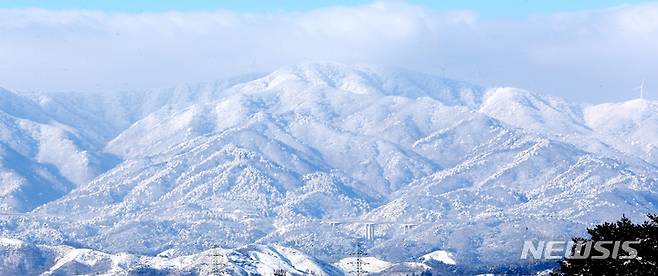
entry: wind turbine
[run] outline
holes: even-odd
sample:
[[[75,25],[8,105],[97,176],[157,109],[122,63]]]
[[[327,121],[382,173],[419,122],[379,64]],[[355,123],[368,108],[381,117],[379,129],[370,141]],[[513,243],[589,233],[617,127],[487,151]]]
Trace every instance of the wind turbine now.
[[[643,79],[639,87],[637,87],[633,90],[639,90],[640,92],[640,99],[644,99],[644,85],[645,81]]]

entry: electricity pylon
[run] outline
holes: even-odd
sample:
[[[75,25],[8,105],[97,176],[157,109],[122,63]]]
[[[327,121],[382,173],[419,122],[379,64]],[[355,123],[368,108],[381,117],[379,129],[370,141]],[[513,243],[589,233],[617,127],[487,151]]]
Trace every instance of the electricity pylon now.
[[[227,265],[227,261],[224,255],[220,253],[219,247],[213,247],[210,251],[209,256],[212,260],[205,264],[211,267],[207,270],[209,275],[213,276],[224,275],[229,275],[225,269]]]
[[[356,240],[355,245],[355,251],[351,255],[355,258],[352,262],[347,263],[354,269],[348,272],[352,275],[359,276],[365,275],[369,274],[367,270],[365,270],[364,266],[370,264],[363,260],[363,257],[367,256],[367,254],[360,240]]]

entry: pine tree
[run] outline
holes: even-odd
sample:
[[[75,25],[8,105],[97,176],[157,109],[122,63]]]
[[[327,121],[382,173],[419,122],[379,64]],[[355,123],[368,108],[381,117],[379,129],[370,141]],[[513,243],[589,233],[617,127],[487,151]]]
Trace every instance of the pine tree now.
[[[588,234],[592,237],[590,239],[578,238],[573,239],[575,243],[579,242],[614,241],[640,241],[639,245],[634,243],[633,248],[637,250],[637,258],[633,259],[610,258],[602,259],[593,259],[592,256],[582,259],[565,258],[559,262],[559,271],[553,275],[658,275],[658,216],[654,215],[648,215],[649,219],[641,224],[635,224],[629,219],[624,216],[618,221],[614,223],[604,223],[587,230]],[[613,245],[603,246],[612,252],[613,250]],[[625,252],[621,251],[618,256],[627,256]],[[571,250],[572,253],[577,251],[576,244]]]

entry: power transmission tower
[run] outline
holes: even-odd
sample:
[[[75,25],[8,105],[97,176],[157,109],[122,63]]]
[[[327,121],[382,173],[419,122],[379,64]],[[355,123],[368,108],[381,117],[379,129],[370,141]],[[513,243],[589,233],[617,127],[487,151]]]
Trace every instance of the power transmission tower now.
[[[365,270],[364,266],[370,264],[363,260],[363,257],[367,256],[367,254],[360,240],[355,241],[355,250],[352,255],[355,259],[352,261],[348,263],[353,269],[353,270],[348,272],[352,275],[358,276],[367,275],[368,271]]]
[[[216,276],[221,275],[229,275],[225,269],[227,265],[227,261],[225,260],[225,256],[223,256],[220,252],[219,247],[213,247],[210,252],[209,256],[212,260],[208,263],[205,264],[211,267],[208,270],[208,275]]]

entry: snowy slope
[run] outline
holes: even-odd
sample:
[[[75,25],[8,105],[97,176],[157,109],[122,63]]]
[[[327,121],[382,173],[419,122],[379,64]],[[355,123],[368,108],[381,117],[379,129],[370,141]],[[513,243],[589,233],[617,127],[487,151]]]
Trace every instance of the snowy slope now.
[[[351,240],[362,235],[362,222],[375,222],[377,240],[369,249],[379,258],[398,262],[443,248],[453,254],[450,259],[460,264],[516,262],[519,243],[524,238],[565,238],[582,233],[589,224],[617,218],[623,213],[636,219],[658,209],[657,173],[655,159],[656,104],[649,101],[583,107],[515,88],[485,88],[408,71],[327,63],[310,63],[286,67],[263,76],[253,76],[221,82],[161,90],[88,95],[68,93],[19,97],[23,106],[35,106],[36,116],[15,103],[0,105],[9,118],[2,128],[7,145],[31,166],[5,161],[9,177],[26,179],[23,185],[51,187],[52,197],[25,200],[23,211],[38,207],[26,217],[4,216],[0,221],[13,227],[0,229],[2,235],[54,246],[66,242],[112,253],[125,252],[154,255],[169,249],[189,256],[207,249],[207,243],[235,249],[252,243],[285,245],[335,263],[351,251]],[[63,136],[79,142],[69,150],[99,157],[114,156],[121,162],[115,165],[102,160],[94,164],[88,181],[75,181],[70,169],[83,167],[52,152],[52,148],[66,149]],[[15,122],[26,119],[48,135],[37,135]],[[3,187],[35,197],[34,192],[2,183]],[[42,178],[26,178],[39,170],[44,170]],[[51,149],[40,156],[36,145]],[[9,197],[1,202],[9,206],[12,202]],[[397,269],[408,264],[382,269]]]
[[[122,253],[112,254],[89,249],[82,249],[69,246],[37,246],[14,239],[0,238],[0,274],[5,275],[103,275],[184,274],[203,275],[211,273],[219,273],[231,275],[273,275],[274,269],[283,269],[290,275],[306,275],[310,273],[326,275],[342,275],[341,271],[329,264],[307,255],[298,250],[277,245],[268,246],[258,245],[250,245],[234,249],[212,248],[196,254],[172,257],[162,256],[145,256]]]
[[[584,118],[590,128],[592,128],[602,140],[629,154],[641,157],[645,160],[654,165],[658,165],[658,102],[641,99],[628,101],[619,103],[610,103],[588,106],[584,110]]]
[[[157,110],[171,106],[186,107],[195,102],[202,102],[221,97],[221,92],[236,83],[254,78],[258,75],[249,75],[223,81],[193,85],[183,85],[172,88],[130,92],[102,93],[55,93],[49,94],[27,93],[16,93],[0,88],[0,139],[1,155],[0,176],[4,185],[0,188],[0,210],[11,212],[24,212],[64,195],[77,186],[88,182],[98,175],[117,165],[122,158],[104,150],[106,143],[135,122]]]
[[[387,238],[374,248],[382,254],[413,236],[418,241],[414,244],[396,252],[398,258],[438,247],[448,248],[456,252],[460,262],[475,263],[507,263],[519,260],[516,253],[526,239],[556,239],[567,240],[574,235],[581,235],[589,223],[614,220],[623,213],[634,218],[642,218],[645,213],[655,212],[658,184],[655,171],[648,176],[634,173],[632,168],[608,159],[601,159],[567,145],[543,139],[544,138],[504,137],[504,147],[497,143],[481,149],[464,163],[413,182],[398,192],[394,200],[377,208],[365,216],[370,221],[404,221],[418,224],[410,234],[385,226],[380,228],[380,235]]]
[[[453,258],[452,253],[448,252],[444,250],[438,250],[425,254],[418,259],[424,262],[430,262],[435,261],[443,263],[450,265],[454,265],[457,263],[456,262]]]
[[[108,169],[116,163],[115,159],[111,156],[103,153],[100,146],[76,129],[62,123],[51,118],[36,104],[27,98],[5,90],[0,89],[0,181],[3,185],[0,189],[0,209],[6,212],[19,212],[28,211],[42,204],[64,195],[76,186],[87,182],[100,173]]]
[[[515,126],[522,128],[539,132],[555,134],[568,135],[585,133],[589,130],[577,105],[572,105],[563,100],[558,98],[541,96],[525,90],[507,87],[491,89],[487,92],[478,111]]]
[[[573,144],[587,151],[632,163],[647,162],[655,166],[658,165],[656,140],[658,140],[658,102],[641,99],[618,103],[608,103],[596,105],[579,105],[569,103],[562,99],[538,95],[531,92],[519,89],[506,87],[491,89],[487,91],[478,111],[502,121],[510,125],[540,134],[558,140]]]
[[[236,84],[257,78],[259,74],[251,74],[219,81],[194,84],[185,84],[168,88],[131,91],[96,92],[65,92],[43,93],[24,93],[24,97],[29,98],[42,109],[45,114],[56,120],[73,127],[91,136],[97,141],[105,143],[113,138],[137,121],[154,112],[168,106],[179,107],[186,107],[195,103],[212,101],[223,96],[226,89]]]

